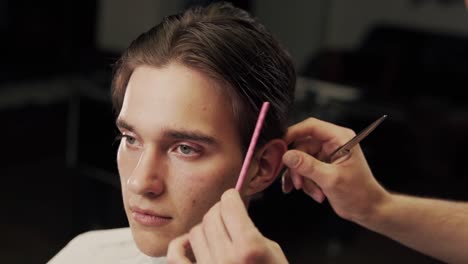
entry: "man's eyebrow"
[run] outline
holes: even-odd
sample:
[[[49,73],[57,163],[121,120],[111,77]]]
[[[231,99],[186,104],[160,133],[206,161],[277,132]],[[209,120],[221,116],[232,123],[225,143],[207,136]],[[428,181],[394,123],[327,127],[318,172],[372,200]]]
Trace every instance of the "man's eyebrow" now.
[[[116,121],[116,125],[118,128],[122,128],[130,131],[134,131],[134,130],[133,126],[127,123],[127,122],[120,118],[119,117]]]
[[[182,140],[189,140],[201,142],[208,144],[213,145],[217,143],[217,140],[213,137],[204,134],[200,132],[196,131],[178,130],[168,129],[163,132],[164,137],[173,138],[173,139]]]
[[[163,134],[163,138],[169,138],[179,140],[189,140],[201,142],[212,145],[214,145],[218,143],[214,137],[210,136],[198,131],[183,130],[169,129],[164,129]],[[116,126],[119,128],[134,132],[134,127],[119,117],[116,121]]]

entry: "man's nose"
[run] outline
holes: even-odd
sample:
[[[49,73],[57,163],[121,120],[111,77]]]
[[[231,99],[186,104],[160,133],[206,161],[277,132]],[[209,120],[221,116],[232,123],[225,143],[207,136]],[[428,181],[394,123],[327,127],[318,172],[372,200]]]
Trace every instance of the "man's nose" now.
[[[164,171],[166,166],[161,156],[156,151],[144,150],[141,154],[138,162],[131,175],[127,181],[127,185],[130,191],[136,194],[143,195],[150,197],[156,197],[162,194],[164,190],[164,177],[163,179]]]

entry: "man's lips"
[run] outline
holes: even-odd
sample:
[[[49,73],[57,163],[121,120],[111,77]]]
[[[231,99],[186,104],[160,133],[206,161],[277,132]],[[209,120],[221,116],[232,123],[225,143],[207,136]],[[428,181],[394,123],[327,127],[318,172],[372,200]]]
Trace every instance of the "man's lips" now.
[[[131,207],[130,209],[131,211],[133,220],[143,225],[148,226],[152,226],[156,227],[165,225],[169,223],[172,219],[172,217],[167,216],[159,214],[150,210],[140,208],[136,207]]]

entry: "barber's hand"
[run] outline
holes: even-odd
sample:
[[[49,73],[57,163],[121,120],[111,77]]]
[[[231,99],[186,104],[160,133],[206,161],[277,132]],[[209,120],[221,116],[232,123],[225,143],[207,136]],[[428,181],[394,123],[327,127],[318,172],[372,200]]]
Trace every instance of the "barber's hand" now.
[[[313,118],[309,118],[289,128],[285,137],[287,144],[292,144],[294,149],[286,152],[283,157],[283,161],[288,170],[283,174],[283,192],[290,192],[292,188],[301,189],[318,202],[328,199],[335,212],[343,218],[356,222],[367,220],[375,211],[381,203],[389,195],[385,189],[377,183],[368,165],[364,155],[359,145],[355,146],[349,155],[330,164],[322,161],[327,159],[334,150],[349,141],[355,134],[352,130]]]
[[[214,263],[288,263],[281,249],[278,244],[264,237],[254,225],[249,217],[244,204],[238,192],[233,189],[229,189],[223,194],[220,202],[213,206],[204,217],[202,223],[192,228],[190,232],[173,240],[169,245],[168,254],[168,262],[180,264],[190,263],[194,260],[187,256],[187,251],[192,251],[197,263],[207,264]]]

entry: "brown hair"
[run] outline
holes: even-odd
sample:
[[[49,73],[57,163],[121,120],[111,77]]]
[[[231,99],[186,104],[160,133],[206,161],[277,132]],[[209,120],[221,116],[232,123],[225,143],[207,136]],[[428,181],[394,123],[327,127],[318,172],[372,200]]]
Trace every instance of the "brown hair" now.
[[[267,29],[246,12],[227,3],[218,2],[204,7],[192,7],[182,13],[165,17],[162,22],[134,40],[116,64],[112,87],[112,99],[114,108],[118,114],[121,109],[126,88],[131,75],[136,67],[144,65],[158,67],[163,67],[172,62],[176,62],[188,67],[198,70],[222,84],[231,99],[233,112],[238,123],[239,133],[243,144],[242,148],[246,151],[261,105],[265,100],[271,103],[259,140],[259,145],[263,144],[272,139],[282,137],[287,127],[287,117],[293,102],[296,77],[294,66],[289,55]]]

